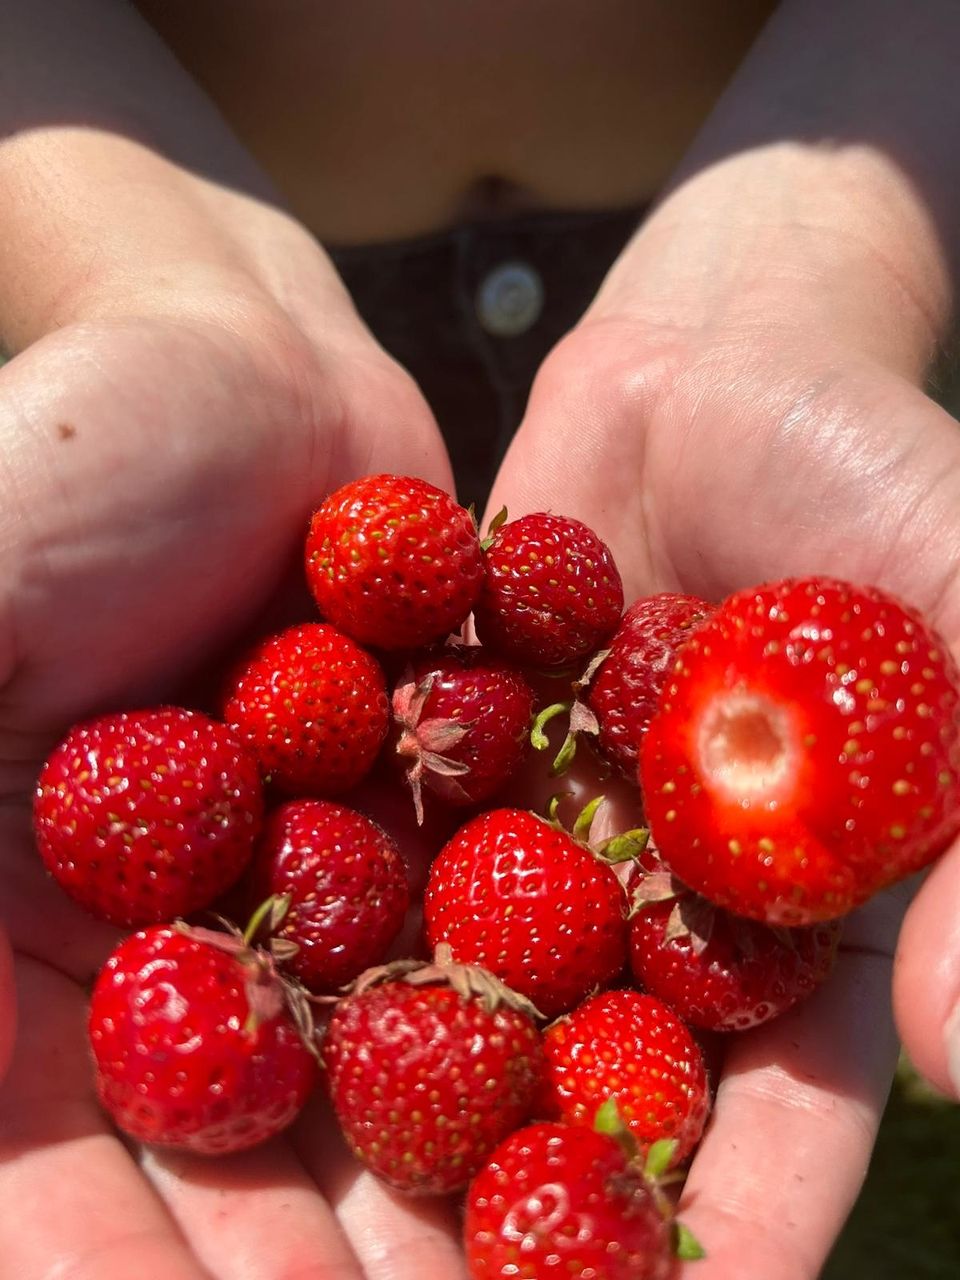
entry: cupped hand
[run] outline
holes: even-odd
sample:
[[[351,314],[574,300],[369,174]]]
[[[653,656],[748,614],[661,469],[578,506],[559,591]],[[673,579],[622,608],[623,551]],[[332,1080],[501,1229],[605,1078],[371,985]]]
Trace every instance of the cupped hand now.
[[[781,313],[770,316],[749,281],[733,291],[737,300],[718,299],[704,255],[704,286],[691,307],[685,294],[703,238],[686,231],[687,260],[672,277],[656,264],[674,236],[655,219],[618,263],[586,318],[556,349],[538,376],[526,417],[502,466],[489,509],[505,504],[513,515],[546,508],[582,519],[606,538],[624,574],[627,600],[660,590],[685,591],[716,601],[737,588],[792,575],[828,574],[889,589],[922,610],[956,650],[960,643],[960,434],[953,419],[918,389],[914,375],[845,340],[837,325],[791,323],[797,290]],[[847,922],[836,974],[813,999],[773,1023],[729,1040],[712,1121],[691,1169],[680,1208],[709,1255],[682,1272],[700,1280],[814,1280],[861,1186],[896,1060],[897,1044],[891,1013],[891,975],[898,930],[914,884],[881,896]],[[958,1056],[951,1086],[943,1037],[960,990],[960,848],[948,853],[910,909],[899,949],[897,990],[901,1030],[916,1061],[935,1083],[956,1093]]]
[[[122,1142],[95,1102],[85,1028],[86,987],[118,936],[77,909],[43,873],[30,834],[31,786],[47,749],[78,716],[174,698],[251,630],[315,614],[302,593],[302,547],[310,512],[330,490],[355,475],[378,470],[414,473],[449,488],[451,475],[437,429],[414,384],[369,338],[320,250],[282,215],[260,206],[249,235],[231,248],[244,270],[207,269],[202,290],[100,306],[31,345],[0,371],[0,423],[5,458],[0,484],[0,911],[15,953],[18,1031],[0,1099],[0,1247],[6,1272],[21,1279],[128,1280],[131,1276],[280,1280],[310,1276],[411,1280],[429,1273],[455,1277],[460,1266],[446,1209],[403,1205],[353,1166],[318,1102],[290,1134],[250,1154],[213,1162],[141,1152]],[[4,1066],[15,1020],[6,948],[0,950],[0,1068]]]

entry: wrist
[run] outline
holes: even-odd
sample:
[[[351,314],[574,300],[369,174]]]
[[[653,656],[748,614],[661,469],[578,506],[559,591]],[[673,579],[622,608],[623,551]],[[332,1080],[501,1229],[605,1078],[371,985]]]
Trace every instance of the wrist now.
[[[845,349],[920,383],[950,325],[951,293],[949,273],[928,210],[891,160],[866,145],[833,150],[786,140],[731,155],[679,179],[623,253],[590,309],[589,318],[628,317],[688,340],[742,338],[748,342],[764,341],[779,331],[798,340]]]

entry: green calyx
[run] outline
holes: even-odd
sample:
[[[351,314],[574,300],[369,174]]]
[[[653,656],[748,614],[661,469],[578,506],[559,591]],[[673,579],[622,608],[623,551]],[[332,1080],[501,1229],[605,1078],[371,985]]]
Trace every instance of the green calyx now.
[[[620,1147],[630,1165],[640,1170],[658,1209],[670,1227],[673,1253],[681,1261],[699,1260],[706,1256],[705,1251],[691,1231],[675,1217],[673,1206],[663,1188],[671,1184],[683,1181],[685,1174],[681,1171],[670,1171],[679,1144],[673,1139],[660,1139],[650,1146],[641,1165],[640,1147],[621,1114],[615,1098],[610,1097],[598,1108],[594,1120],[594,1127],[597,1132],[612,1138]]]

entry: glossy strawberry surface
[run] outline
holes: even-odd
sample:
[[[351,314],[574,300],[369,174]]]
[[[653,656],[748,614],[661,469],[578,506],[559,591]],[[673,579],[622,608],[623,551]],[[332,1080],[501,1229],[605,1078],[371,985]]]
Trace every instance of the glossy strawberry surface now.
[[[747,1030],[780,1015],[814,992],[833,972],[841,930],[840,921],[828,921],[803,928],[775,928],[734,915],[681,887],[675,897],[647,903],[633,911],[630,928],[630,964],[637,985],[667,1003],[690,1025],[713,1031]]]
[[[547,669],[567,666],[591,655],[616,630],[624,604],[622,581],[608,546],[580,521],[546,513],[534,513],[501,525],[484,554],[485,572],[482,591],[474,609],[476,630],[481,642],[518,664]]]
[[[597,718],[598,728],[596,743],[601,753],[634,782],[637,776],[639,744],[653,714],[666,679],[673,667],[679,645],[688,638],[693,628],[712,610],[712,606],[697,597],[674,593],[663,593],[635,601],[625,613],[609,644],[609,653],[592,678],[584,700]]]
[[[445,846],[431,866],[425,898],[425,922],[429,945],[450,944],[455,960],[483,966],[529,999],[548,1017],[572,1007],[593,989],[611,982],[620,972],[626,956],[625,892],[613,871],[576,840],[529,811],[507,808],[490,810],[467,822]]]
[[[417,986],[392,980],[340,1001],[328,1025],[322,1048],[333,1106],[352,1150],[383,1179],[407,1192],[440,1194],[464,1187],[498,1142],[527,1119],[540,1084],[543,1061],[540,1035],[529,1015],[502,1003],[491,1011],[478,996],[465,996],[444,984]]]
[[[534,703],[534,692],[520,671],[478,647],[452,646],[418,657],[393,692],[393,718],[398,728],[397,755],[416,797],[424,788],[453,806],[469,806],[491,798],[517,770],[527,754]]]
[[[51,754],[40,773],[34,799],[34,827],[39,851],[48,870],[69,895],[97,917],[125,927],[153,923],[207,908],[240,877],[250,859],[262,814],[261,784],[254,759],[229,729],[198,712],[172,706],[104,716],[75,726]]]
[[[89,1034],[96,1067],[96,1087],[100,1101],[120,1129],[137,1140],[210,1155],[226,1154],[256,1145],[284,1129],[298,1113],[315,1082],[317,1067],[285,1003],[281,986],[266,963],[238,955],[167,926],[155,926],[127,938],[112,954],[94,985],[89,1014]]]
[[[667,1280],[673,1273],[669,1228],[649,1187],[613,1139],[590,1129],[542,1122],[516,1131],[497,1148],[468,1191],[464,1230],[465,1249],[471,1280]]]
[[[278,790],[293,795],[331,797],[359,783],[371,769],[388,731],[389,715],[385,676],[378,662],[360,646],[333,627],[322,623],[306,623],[289,628],[257,644],[233,670],[225,689],[224,718],[256,757],[263,773]]]
[[[650,825],[663,857],[684,882],[716,903],[742,915],[779,924],[806,924],[844,914],[882,888],[930,863],[960,829],[960,737],[957,669],[944,644],[915,611],[879,591],[827,579],[801,579],[743,591],[724,602],[685,643],[644,740],[640,774]]]
[[[406,868],[396,844],[378,825],[359,812],[332,801],[309,799],[286,802],[269,815],[254,857],[251,879],[252,906],[274,895],[287,895],[290,903],[274,936],[296,944],[298,950],[284,965],[314,993],[334,992],[356,978],[363,970],[382,961],[402,925],[409,902]]]
[[[355,479],[328,497],[312,518],[306,546],[307,580],[322,614],[344,632],[364,644],[383,649],[417,648],[457,632],[467,617],[480,590],[483,573],[479,540],[472,516],[447,493],[419,478],[380,474]]]
[[[677,1142],[674,1163],[682,1162],[694,1149],[703,1131],[710,1105],[706,1073],[701,1051],[688,1028],[675,1013],[658,998],[628,989],[597,994],[549,1027],[543,1037],[547,1059],[546,1085],[542,1101],[545,1113],[581,1125],[593,1126],[599,1106],[614,1098],[621,1116],[643,1152],[661,1138]]]

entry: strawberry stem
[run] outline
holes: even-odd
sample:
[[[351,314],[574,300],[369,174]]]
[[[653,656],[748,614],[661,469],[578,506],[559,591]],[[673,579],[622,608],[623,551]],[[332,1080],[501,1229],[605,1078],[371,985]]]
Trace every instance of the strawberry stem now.
[[[289,894],[283,895],[272,895],[263,901],[253,913],[242,935],[244,944],[251,946],[263,923],[267,923],[267,932],[272,933],[280,926],[289,908],[291,899]]]
[[[572,701],[562,701],[550,705],[541,710],[536,717],[531,728],[530,739],[531,744],[536,750],[541,751],[549,748],[550,742],[544,730],[549,721],[561,714],[569,713],[572,707]]]

